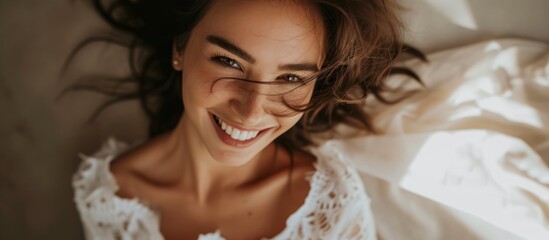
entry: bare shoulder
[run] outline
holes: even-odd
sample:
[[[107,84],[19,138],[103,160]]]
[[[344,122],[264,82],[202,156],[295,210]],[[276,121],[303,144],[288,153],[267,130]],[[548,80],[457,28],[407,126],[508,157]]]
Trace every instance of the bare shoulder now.
[[[111,171],[116,180],[119,187],[118,196],[125,198],[139,197],[141,195],[139,191],[141,185],[146,184],[168,184],[178,180],[178,174],[182,171],[173,171],[177,169],[177,161],[171,161],[170,154],[165,148],[166,136],[159,136],[117,157],[111,164]]]

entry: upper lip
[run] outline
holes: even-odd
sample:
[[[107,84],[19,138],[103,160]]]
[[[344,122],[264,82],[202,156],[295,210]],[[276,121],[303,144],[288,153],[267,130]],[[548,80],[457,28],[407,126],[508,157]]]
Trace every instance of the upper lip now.
[[[212,112],[212,115],[218,118],[229,125],[233,128],[235,128],[241,131],[262,131],[267,129],[270,127],[264,128],[251,128],[243,127],[242,125],[234,123],[234,122],[229,121],[224,118],[219,116],[220,115],[214,114]]]

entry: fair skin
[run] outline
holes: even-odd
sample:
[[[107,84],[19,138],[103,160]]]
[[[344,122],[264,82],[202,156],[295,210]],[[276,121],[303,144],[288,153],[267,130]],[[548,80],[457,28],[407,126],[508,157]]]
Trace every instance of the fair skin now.
[[[198,235],[219,230],[226,239],[258,239],[264,237],[272,237],[284,229],[287,218],[302,205],[310,188],[305,176],[313,171],[314,156],[301,151],[289,152],[274,144],[274,140],[293,126],[301,117],[303,113],[285,114],[289,110],[275,100],[280,97],[268,94],[278,91],[274,85],[248,84],[240,81],[222,80],[212,86],[216,79],[224,77],[242,78],[268,82],[298,82],[318,69],[322,58],[322,33],[316,13],[305,6],[292,3],[277,3],[267,1],[232,0],[234,1],[215,1],[192,31],[185,49],[179,51],[174,48],[174,69],[182,73],[182,93],[185,112],[175,129],[119,157],[111,167],[120,187],[119,196],[127,198],[138,198],[160,212],[161,231],[166,239],[196,239]],[[298,104],[309,102],[314,85],[313,81],[293,92],[289,99]],[[224,125],[228,125],[245,135],[228,134]]]

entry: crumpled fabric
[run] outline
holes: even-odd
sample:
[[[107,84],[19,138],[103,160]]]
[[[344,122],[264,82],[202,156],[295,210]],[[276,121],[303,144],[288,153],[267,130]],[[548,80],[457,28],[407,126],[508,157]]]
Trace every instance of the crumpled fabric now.
[[[473,44],[428,55],[429,63],[422,63],[417,60],[411,60],[402,64],[412,69],[421,77],[427,87],[421,88],[418,84],[397,75],[388,80],[390,87],[418,92],[396,105],[383,105],[371,100],[368,110],[372,112],[374,125],[381,131],[380,135],[366,136],[341,127],[340,132],[344,137],[334,142],[352,162],[361,174],[367,191],[372,198],[372,206],[379,235],[384,239],[549,239],[549,112],[549,44],[518,39],[502,39]]]

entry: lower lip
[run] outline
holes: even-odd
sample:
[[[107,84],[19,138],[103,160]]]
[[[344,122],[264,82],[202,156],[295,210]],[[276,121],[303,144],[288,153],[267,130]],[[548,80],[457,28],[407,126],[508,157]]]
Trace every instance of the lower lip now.
[[[264,130],[260,131],[256,137],[251,139],[242,141],[240,140],[236,140],[232,138],[223,130],[221,128],[216,122],[212,114],[210,114],[210,118],[216,132],[221,141],[230,146],[241,148],[243,148],[247,147],[251,145],[255,142],[263,135],[266,130]]]

